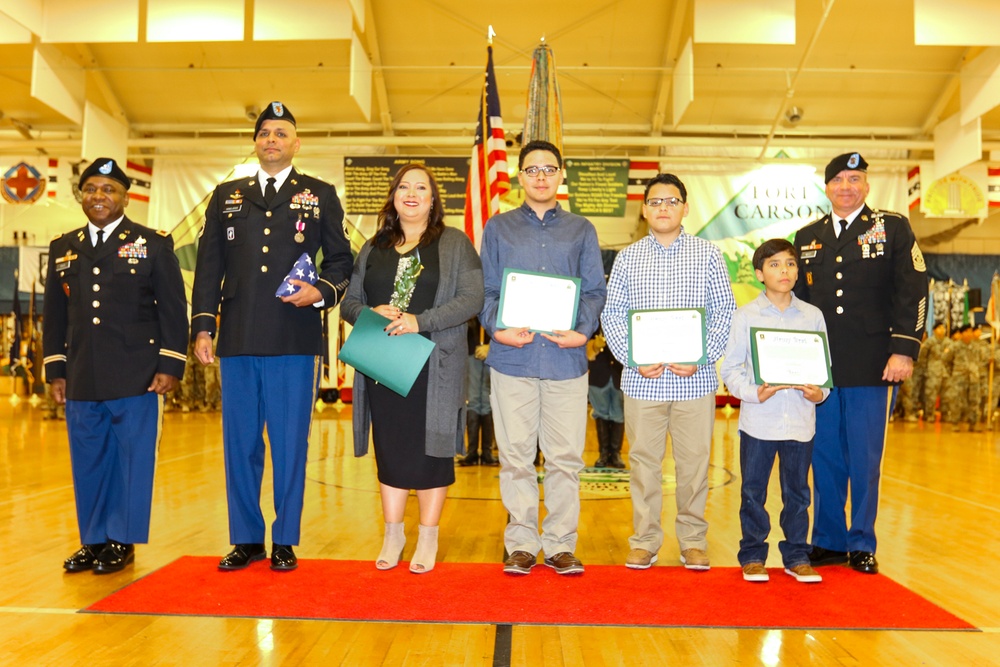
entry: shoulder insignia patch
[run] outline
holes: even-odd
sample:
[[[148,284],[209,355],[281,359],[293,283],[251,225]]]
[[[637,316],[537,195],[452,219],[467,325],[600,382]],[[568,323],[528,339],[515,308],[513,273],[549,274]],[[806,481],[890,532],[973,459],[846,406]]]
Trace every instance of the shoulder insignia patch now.
[[[168,232],[164,230],[157,230],[156,233],[161,236],[165,237],[169,235],[169,232]]]
[[[917,242],[915,241],[911,249],[911,255],[912,257],[914,270],[922,273],[926,271],[926,267],[925,260],[920,249],[919,248]]]

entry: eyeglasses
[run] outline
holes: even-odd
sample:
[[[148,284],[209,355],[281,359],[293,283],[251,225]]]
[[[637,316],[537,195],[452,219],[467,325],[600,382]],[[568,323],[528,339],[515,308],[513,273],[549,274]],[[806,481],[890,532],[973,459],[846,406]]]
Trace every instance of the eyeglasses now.
[[[645,200],[646,205],[652,208],[657,208],[665,204],[669,208],[674,208],[686,202],[678,198],[674,197],[669,197],[665,198],[650,198]]]
[[[531,177],[535,177],[541,173],[548,177],[554,176],[559,171],[559,167],[548,165],[544,166],[530,166],[522,169],[521,172]]]

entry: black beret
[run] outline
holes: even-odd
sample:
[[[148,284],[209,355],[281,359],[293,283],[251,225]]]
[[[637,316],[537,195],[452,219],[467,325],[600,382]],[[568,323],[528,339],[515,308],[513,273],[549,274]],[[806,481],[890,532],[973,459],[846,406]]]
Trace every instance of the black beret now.
[[[112,158],[102,157],[93,161],[82,173],[79,182],[79,186],[81,189],[88,178],[93,177],[106,177],[118,181],[124,186],[126,190],[130,190],[131,182],[125,173]]]
[[[255,125],[254,140],[259,132],[262,125],[266,120],[284,120],[289,122],[294,126],[297,124],[293,115],[281,101],[274,101],[269,104],[261,113],[258,117]]]
[[[840,155],[834,158],[827,166],[825,172],[825,183],[829,183],[836,175],[845,170],[852,170],[856,171],[867,172],[868,163],[864,159],[859,153],[854,152]]]

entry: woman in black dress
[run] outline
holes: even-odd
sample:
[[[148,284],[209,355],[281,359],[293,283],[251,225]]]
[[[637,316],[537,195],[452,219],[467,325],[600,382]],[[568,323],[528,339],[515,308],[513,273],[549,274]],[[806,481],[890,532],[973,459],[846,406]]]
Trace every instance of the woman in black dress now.
[[[405,545],[403,519],[410,488],[416,490],[420,519],[417,545],[410,564],[410,571],[421,574],[432,570],[436,559],[438,526],[448,488],[455,480],[453,457],[461,448],[465,419],[465,322],[480,311],[483,300],[483,283],[480,259],[465,234],[444,224],[444,211],[435,179],[422,165],[412,163],[401,168],[390,186],[389,197],[380,212],[378,230],[359,252],[350,284],[340,309],[344,318],[353,324],[365,306],[390,320],[385,330],[391,335],[424,335],[436,345],[406,398],[358,372],[354,384],[353,413],[356,456],[367,452],[369,424],[374,444],[385,527],[384,544],[375,564],[380,570],[396,567]]]

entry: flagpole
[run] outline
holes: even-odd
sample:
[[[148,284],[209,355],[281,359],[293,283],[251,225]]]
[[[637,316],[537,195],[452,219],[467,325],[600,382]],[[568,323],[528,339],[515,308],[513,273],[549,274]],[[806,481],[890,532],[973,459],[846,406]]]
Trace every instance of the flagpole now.
[[[489,84],[489,64],[492,59],[492,46],[493,38],[496,34],[491,23],[488,28],[488,60],[484,83],[481,94],[481,116],[480,120],[483,131],[483,150],[482,154],[483,166],[482,173],[484,177],[486,214],[483,218],[482,222],[483,228],[492,214],[492,201],[491,182],[489,178],[489,158],[492,127],[488,120],[489,109],[487,97],[488,93],[487,88]]]
[[[487,56],[486,70],[482,85],[475,140],[471,148],[469,176],[466,183],[465,222],[466,233],[479,251],[484,224],[491,216],[499,211],[499,203],[492,200],[510,189],[510,180],[507,168],[507,161],[496,76],[493,69],[492,41],[496,34],[491,24],[487,32]]]

